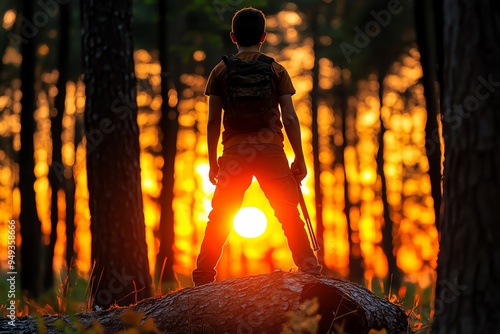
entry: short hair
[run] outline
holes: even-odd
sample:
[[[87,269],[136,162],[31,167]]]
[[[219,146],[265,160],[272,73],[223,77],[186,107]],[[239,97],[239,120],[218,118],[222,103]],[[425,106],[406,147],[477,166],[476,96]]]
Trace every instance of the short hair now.
[[[237,43],[242,46],[250,46],[258,44],[265,30],[265,16],[262,11],[251,7],[247,7],[240,10],[236,12],[232,20],[232,30],[234,33]]]

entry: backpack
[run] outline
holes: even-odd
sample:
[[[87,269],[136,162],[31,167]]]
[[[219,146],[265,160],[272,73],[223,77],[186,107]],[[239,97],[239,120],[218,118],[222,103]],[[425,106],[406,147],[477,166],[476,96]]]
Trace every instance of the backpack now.
[[[275,59],[261,54],[257,60],[242,60],[233,56],[223,56],[222,58],[227,67],[226,78],[227,90],[225,100],[223,101],[224,115],[223,121],[225,129],[237,131],[254,131],[270,127],[273,119],[274,108],[276,104],[273,92],[273,75],[272,64]]]

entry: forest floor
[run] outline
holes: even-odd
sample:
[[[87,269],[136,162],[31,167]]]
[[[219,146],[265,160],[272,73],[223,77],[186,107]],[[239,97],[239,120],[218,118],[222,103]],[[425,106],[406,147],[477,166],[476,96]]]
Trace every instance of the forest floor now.
[[[65,314],[71,316],[80,312],[88,312],[92,310],[88,304],[88,280],[82,277],[75,277],[70,280],[58,280],[52,289],[45,293],[35,300],[30,299],[16,295],[16,317],[27,316],[58,315]],[[401,305],[408,315],[412,330],[416,333],[429,333],[432,310],[433,297],[432,296],[432,287],[428,287],[423,289],[416,284],[406,282],[396,291],[385,291],[383,281],[376,278],[364,285],[377,296],[388,300],[394,303]],[[9,296],[9,283],[7,280],[8,276],[3,273],[0,276],[0,316],[5,318],[9,313],[8,307],[10,302]],[[191,282],[190,277],[178,277],[183,288],[190,286]],[[155,288],[154,296],[160,296],[165,293],[174,291],[161,291],[161,289]],[[16,286],[16,292],[20,291],[20,287]],[[175,291],[181,290],[181,287]]]

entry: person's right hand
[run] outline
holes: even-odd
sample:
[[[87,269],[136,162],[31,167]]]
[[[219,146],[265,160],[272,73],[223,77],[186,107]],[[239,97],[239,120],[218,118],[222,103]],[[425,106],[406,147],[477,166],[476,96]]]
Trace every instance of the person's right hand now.
[[[292,164],[291,167],[291,171],[294,177],[299,183],[304,179],[307,174],[307,168],[304,159],[298,159],[296,158]]]

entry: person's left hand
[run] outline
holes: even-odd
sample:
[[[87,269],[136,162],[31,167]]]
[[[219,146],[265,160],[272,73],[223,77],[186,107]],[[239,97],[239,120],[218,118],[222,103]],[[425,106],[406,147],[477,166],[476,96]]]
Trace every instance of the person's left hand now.
[[[212,184],[216,186],[217,182],[219,171],[219,167],[218,163],[216,163],[210,165],[209,175],[209,179]]]

